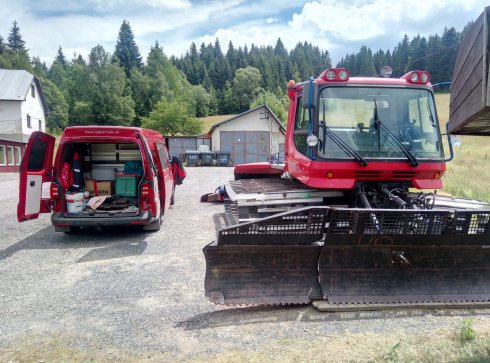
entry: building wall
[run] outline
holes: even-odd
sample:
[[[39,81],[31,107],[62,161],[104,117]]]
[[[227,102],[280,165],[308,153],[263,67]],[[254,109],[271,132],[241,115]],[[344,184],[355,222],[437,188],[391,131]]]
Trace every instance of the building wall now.
[[[10,142],[11,141],[0,140],[0,172],[18,172],[21,161],[26,149],[26,145],[22,143]]]
[[[22,102],[21,110],[22,120],[22,133],[28,135],[35,131],[40,131],[45,132],[46,123],[45,118],[44,111],[41,99],[37,87],[33,81],[30,86],[34,85],[34,97],[32,96],[31,89],[29,89],[26,95],[26,100]],[[31,127],[29,127],[28,122],[28,114],[31,119]]]
[[[220,131],[266,131],[271,132],[271,138],[270,143],[271,147],[270,154],[278,152],[280,143],[284,143],[284,136],[280,131],[279,126],[272,116],[270,114],[269,119],[264,119],[264,107],[246,114],[231,121],[223,123],[218,127],[216,127],[212,134],[212,150],[220,150]]]
[[[21,101],[0,101],[0,134],[18,134],[22,133],[21,110]]]

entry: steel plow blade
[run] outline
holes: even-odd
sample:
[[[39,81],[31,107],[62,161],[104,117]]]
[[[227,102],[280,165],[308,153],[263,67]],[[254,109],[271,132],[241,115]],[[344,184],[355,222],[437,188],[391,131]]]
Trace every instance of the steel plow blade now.
[[[332,212],[319,262],[319,276],[324,298],[330,304],[402,304],[438,303],[443,305],[490,302],[490,211],[447,211],[431,210],[427,211],[405,210],[367,210],[337,209]]]
[[[312,298],[322,298],[318,281],[318,260],[322,246],[304,245],[218,245],[213,242],[203,249],[206,261],[205,294],[212,301],[218,304],[241,305],[272,305],[295,304],[309,304]]]

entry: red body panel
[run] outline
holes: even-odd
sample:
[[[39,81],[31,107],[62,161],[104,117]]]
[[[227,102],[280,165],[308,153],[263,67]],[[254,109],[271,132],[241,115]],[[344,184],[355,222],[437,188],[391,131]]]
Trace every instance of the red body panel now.
[[[268,162],[256,162],[258,163],[253,163],[236,165],[234,169],[234,173],[243,175],[250,174],[262,174],[279,175],[284,172],[284,165],[276,164],[272,164]]]
[[[55,141],[55,138],[47,134],[37,131],[32,134],[28,143],[26,150],[20,169],[19,196],[19,202],[17,208],[17,217],[19,222],[38,218],[39,213],[47,213],[51,211],[51,205],[52,201],[48,198],[44,198],[43,193],[43,184],[52,180],[52,164]]]
[[[286,133],[286,143],[285,171],[289,172],[292,176],[308,186],[325,189],[353,189],[356,182],[410,182],[413,187],[420,189],[439,189],[443,186],[440,178],[446,170],[445,161],[433,162],[425,162],[421,159],[419,165],[415,167],[410,165],[408,160],[381,160],[377,161],[369,160],[368,166],[361,166],[357,161],[313,161],[296,149],[294,142],[294,126],[296,111],[298,104],[298,95],[302,92],[303,86],[299,84],[288,89],[290,101],[288,125]],[[430,83],[422,85],[414,84],[404,78],[397,79],[383,78],[354,77],[342,82],[328,82],[321,77],[315,80],[320,85],[326,84],[349,85],[347,84],[382,86],[419,87],[425,89],[431,89]],[[327,177],[328,173],[332,177]]]

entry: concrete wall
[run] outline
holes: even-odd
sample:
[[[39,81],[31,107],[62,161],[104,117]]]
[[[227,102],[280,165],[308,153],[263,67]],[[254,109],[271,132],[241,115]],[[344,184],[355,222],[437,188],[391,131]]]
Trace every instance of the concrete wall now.
[[[22,133],[21,110],[21,101],[0,101],[0,134],[11,134]]]
[[[31,83],[34,85],[35,94],[33,98],[31,93],[31,89],[29,89],[26,95],[26,100],[22,104],[21,108],[22,118],[22,133],[28,135],[35,131],[40,131],[45,132],[46,123],[45,118],[44,112],[41,99],[37,88],[34,82]],[[28,127],[27,122],[27,115],[30,115],[31,119],[31,128]]]
[[[271,147],[270,154],[278,152],[280,143],[284,143],[284,136],[280,131],[279,126],[271,114],[268,119],[264,119],[265,108],[261,108],[254,111],[222,124],[218,128],[217,126],[212,134],[212,150],[220,150],[220,131],[266,131],[271,132],[271,138],[270,143]]]
[[[33,98],[31,93],[31,89],[28,90],[25,101],[0,101],[0,134],[19,134],[30,135],[35,131],[40,131],[45,132],[46,126],[46,122],[42,102],[37,88],[33,82],[35,93]],[[29,114],[31,118],[31,128],[28,127],[27,117]]]

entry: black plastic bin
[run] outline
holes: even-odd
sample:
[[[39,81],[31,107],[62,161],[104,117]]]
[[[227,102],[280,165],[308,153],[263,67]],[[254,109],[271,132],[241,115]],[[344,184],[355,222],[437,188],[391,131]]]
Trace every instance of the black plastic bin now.
[[[212,166],[215,158],[215,152],[209,151],[205,151],[201,152],[201,165],[204,166]]]
[[[201,152],[200,152],[196,150],[187,150],[185,153],[185,157],[187,165],[192,166],[197,166],[201,165]]]
[[[217,165],[220,166],[229,166],[231,163],[231,153],[229,152],[222,152],[218,151],[217,153],[216,151],[217,159]]]

